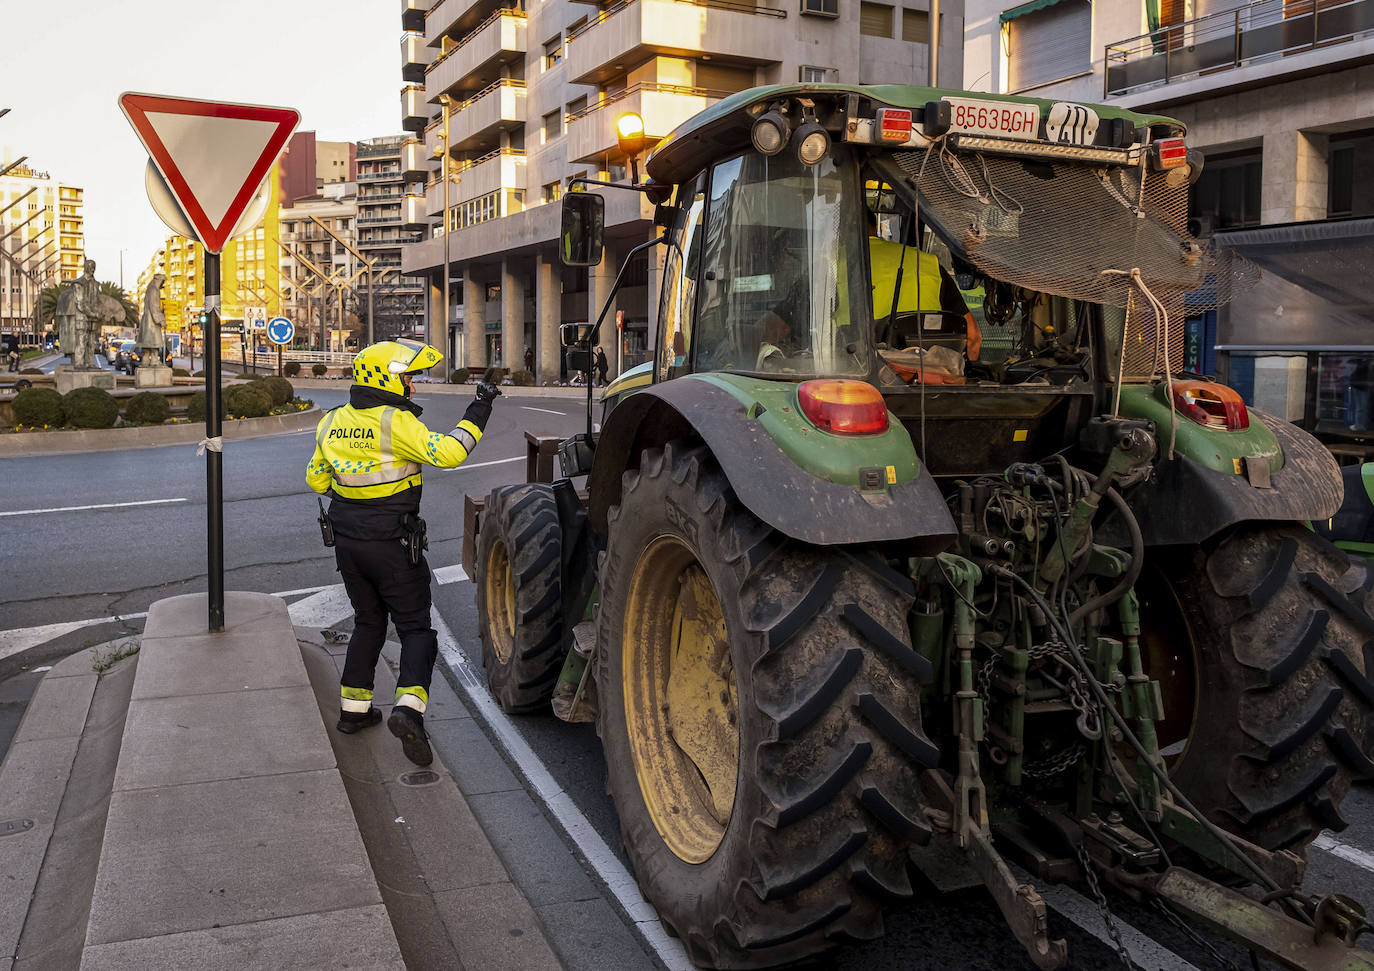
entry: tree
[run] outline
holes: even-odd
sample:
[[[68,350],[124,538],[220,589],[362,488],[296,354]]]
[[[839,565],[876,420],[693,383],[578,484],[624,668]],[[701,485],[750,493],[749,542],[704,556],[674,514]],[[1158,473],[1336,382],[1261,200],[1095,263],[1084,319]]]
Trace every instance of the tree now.
[[[45,287],[40,291],[37,306],[38,322],[40,326],[47,326],[53,323],[61,296],[71,284],[69,283],[60,283]]]
[[[114,282],[104,281],[99,284],[100,292],[118,300],[124,309],[124,318],[123,325],[136,328],[139,323],[140,313],[138,308],[129,296],[127,292]]]

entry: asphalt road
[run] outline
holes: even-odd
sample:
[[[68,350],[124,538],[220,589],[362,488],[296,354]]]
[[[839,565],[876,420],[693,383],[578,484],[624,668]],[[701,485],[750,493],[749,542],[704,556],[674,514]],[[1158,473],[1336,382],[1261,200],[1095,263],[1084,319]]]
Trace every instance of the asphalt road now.
[[[156,599],[205,590],[205,464],[191,446],[0,460],[0,699],[0,737],[37,679],[4,660],[4,645],[35,638],[43,646],[24,655],[29,666],[142,629],[141,615]],[[287,599],[324,625],[348,628],[346,601],[341,612],[332,554],[319,541],[314,495],[304,487],[303,470],[312,448],[309,432],[225,444],[224,460],[225,588],[290,594]],[[944,891],[919,883],[917,899],[888,909],[886,937],[847,946],[824,964],[838,971],[967,968],[1009,969],[1031,966],[983,888]],[[453,580],[460,555],[463,496],[523,478],[524,430],[564,435],[577,431],[584,420],[578,397],[510,397],[499,400],[484,440],[468,465],[454,471],[427,473],[423,509],[430,531],[430,565]],[[590,725],[568,726],[549,716],[504,717],[488,716],[488,733],[518,735],[573,803],[569,811],[590,825],[623,864],[617,820],[604,788],[605,772],[598,739]],[[1339,890],[1374,904],[1374,794],[1358,789],[1344,803],[1350,828],[1309,851],[1308,891]],[[1159,915],[1110,893],[1110,904],[1134,960],[1143,968],[1249,967],[1249,956],[1210,937],[1220,958]],[[1072,968],[1120,967],[1093,901],[1069,888],[1043,888],[1051,905],[1050,933],[1068,938]],[[461,580],[435,585],[435,604],[453,639],[445,656],[480,662],[472,584]],[[422,394],[425,422],[434,428],[451,427],[467,404],[466,396]],[[344,385],[337,390],[308,392],[324,408],[344,400]],[[54,625],[92,619],[103,621],[65,629]]]

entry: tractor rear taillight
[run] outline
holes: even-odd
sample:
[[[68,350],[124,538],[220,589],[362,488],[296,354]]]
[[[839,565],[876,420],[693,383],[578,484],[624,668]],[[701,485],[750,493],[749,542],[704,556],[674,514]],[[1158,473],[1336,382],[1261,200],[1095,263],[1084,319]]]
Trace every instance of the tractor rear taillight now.
[[[1249,428],[1248,409],[1238,393],[1225,385],[1204,381],[1173,381],[1173,400],[1178,411],[1194,422],[1208,428],[1231,431],[1241,431]]]
[[[837,379],[822,379],[803,382],[798,388],[798,401],[801,412],[819,429],[835,434],[848,435],[866,435],[882,433],[889,428],[888,410],[880,392],[870,384],[861,381]]]
[[[1187,146],[1184,138],[1170,138],[1155,142],[1151,147],[1153,157],[1154,167],[1159,170],[1166,170],[1175,168],[1187,164]]]
[[[877,110],[876,127],[876,133],[880,142],[889,142],[904,143],[910,139],[912,131],[912,113],[910,109],[882,108]]]

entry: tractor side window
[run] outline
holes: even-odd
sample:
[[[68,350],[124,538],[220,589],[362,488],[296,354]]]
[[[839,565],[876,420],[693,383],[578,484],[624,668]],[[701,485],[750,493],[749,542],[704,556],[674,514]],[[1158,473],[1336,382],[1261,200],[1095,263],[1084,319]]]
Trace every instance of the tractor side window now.
[[[788,150],[770,158],[754,151],[716,164],[711,176],[696,331],[695,369],[795,376],[866,375],[868,342],[862,338],[872,316],[863,287],[851,285],[848,268],[862,265],[864,240],[854,163],[845,146],[835,146],[830,156],[809,167]]]
[[[669,228],[659,315],[660,333],[655,371],[657,380],[667,380],[689,371],[692,322],[701,262],[702,236],[701,230],[705,207],[705,175],[701,174],[692,184],[681,187],[673,224]]]

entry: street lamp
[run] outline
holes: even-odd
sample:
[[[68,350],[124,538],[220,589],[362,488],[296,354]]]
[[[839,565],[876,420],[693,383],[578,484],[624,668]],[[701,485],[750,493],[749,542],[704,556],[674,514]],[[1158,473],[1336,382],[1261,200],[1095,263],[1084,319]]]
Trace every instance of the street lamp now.
[[[637,185],[639,181],[637,165],[637,155],[643,148],[646,141],[646,129],[642,116],[635,112],[626,112],[616,119],[616,130],[619,149],[627,156],[631,166],[632,184]]]
[[[451,224],[449,190],[450,192],[450,127],[451,113],[456,104],[448,94],[440,94],[440,101],[442,108],[442,124],[438,133],[442,139],[442,148],[436,146],[435,153],[441,153],[441,175],[443,182],[443,212],[442,216],[444,260],[443,279],[443,340],[445,348],[450,351],[450,364],[458,363],[449,344],[451,308],[450,297],[451,258],[450,241]]]

